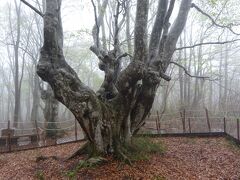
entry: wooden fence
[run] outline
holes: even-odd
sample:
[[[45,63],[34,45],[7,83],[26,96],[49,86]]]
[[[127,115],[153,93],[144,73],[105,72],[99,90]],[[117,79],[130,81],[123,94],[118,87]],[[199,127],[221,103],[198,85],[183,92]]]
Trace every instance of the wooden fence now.
[[[183,109],[182,111],[174,112],[167,114],[161,114],[157,111],[153,114],[149,116],[147,120],[145,125],[140,132],[144,134],[162,136],[226,136],[232,139],[240,144],[240,133],[239,128],[240,125],[238,117],[230,116],[226,112],[227,116],[220,113],[214,114],[207,109],[194,111],[191,111]],[[52,130],[50,129],[44,129],[40,127],[40,123],[35,125],[32,129],[33,129],[32,133],[22,134],[16,134],[12,128],[10,128],[10,122],[7,123],[7,128],[1,131],[3,136],[0,136],[0,152],[9,152],[29,149],[73,142],[84,140],[83,132],[76,121],[72,121],[68,123],[68,126],[57,129],[66,133],[63,137],[47,138],[46,136],[42,136],[42,133],[46,135],[46,130]],[[22,132],[24,132],[32,128],[24,129],[23,127]]]
[[[83,133],[82,133],[81,129],[78,124],[75,119],[75,121],[73,121],[65,127],[63,127],[56,129],[52,129],[42,128],[38,125],[34,125],[34,127],[29,128],[19,128],[15,129],[10,127],[10,122],[7,122],[7,129],[5,126],[5,128],[1,130],[0,143],[0,152],[10,152],[14,151],[30,149],[34,148],[43,147],[60,144],[64,144],[66,143],[79,141],[84,139]],[[61,136],[49,137],[47,137],[46,132],[52,130],[61,132]],[[61,122],[56,122],[59,123],[63,123]],[[41,122],[38,123],[41,124]]]
[[[205,133],[209,134],[212,133],[224,133],[231,137],[236,139],[236,140],[240,141],[240,125],[238,116],[229,116],[229,113],[215,113],[209,112],[209,110],[205,108],[204,110],[191,111],[183,109],[182,111],[174,112],[167,114],[161,114],[157,111],[153,114],[149,116],[147,121],[141,132],[143,133],[147,133],[163,135],[174,134],[189,134],[191,135]]]

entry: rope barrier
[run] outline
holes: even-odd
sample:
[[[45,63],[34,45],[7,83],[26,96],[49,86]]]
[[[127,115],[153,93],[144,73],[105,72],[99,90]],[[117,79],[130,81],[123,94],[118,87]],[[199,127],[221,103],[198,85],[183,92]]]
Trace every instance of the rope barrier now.
[[[23,131],[28,130],[36,130],[36,128],[21,129],[18,128],[13,130],[18,131],[22,131],[25,130]]]
[[[180,113],[180,111],[176,112],[176,111],[172,113],[162,114],[160,116],[163,122],[179,121],[183,117],[179,117]],[[185,115],[185,119],[197,119],[195,120],[202,119],[206,119],[205,111],[203,110],[187,110],[184,112],[189,113],[187,112],[192,112],[193,114],[194,115],[194,112],[202,112],[203,114],[203,116],[190,116]],[[37,121],[38,124],[47,124],[45,123],[54,124],[58,124],[60,125],[66,123],[74,123],[75,121],[75,118],[70,120],[55,122],[49,122]],[[226,116],[223,115],[223,116],[210,116],[209,119],[221,119],[224,117],[229,121],[233,121],[237,119],[236,118],[234,115]],[[75,126],[74,124],[73,125],[63,128],[53,129],[47,128],[45,128],[39,127],[44,130],[55,131],[65,130],[73,128]],[[25,128],[27,129],[21,128],[17,128],[14,130],[19,131],[36,130],[36,128]],[[222,111],[223,112],[214,113],[217,115],[226,114],[230,114],[231,112],[238,113],[238,111],[230,111],[226,112]],[[21,124],[25,125],[29,124],[34,125],[34,122],[16,122],[17,124]],[[157,114],[153,114],[147,119],[159,117],[158,116]],[[9,123],[7,122],[0,122],[0,127],[1,125],[2,124],[6,125]],[[178,115],[179,116],[174,116],[174,115]],[[1,128],[3,129],[2,126]],[[240,112],[239,113],[240,115]],[[167,119],[168,118],[170,119]]]
[[[14,122],[17,124],[34,124],[34,122]],[[8,123],[7,121],[6,124]],[[10,121],[10,123],[11,123],[11,122]],[[12,121],[12,123],[13,123],[13,122]]]
[[[37,123],[42,124],[46,124],[44,123],[48,124],[46,123],[52,124],[56,124],[60,123],[58,124],[69,122],[73,122],[74,124],[75,119],[71,120],[64,121],[54,122],[49,122],[37,121]]]
[[[164,116],[168,116],[178,114],[180,114],[180,111],[172,113],[167,113],[166,115],[166,113],[159,115],[162,116],[160,115]],[[158,116],[155,114],[151,115],[150,114],[150,118],[152,116]]]
[[[205,112],[205,110],[187,110],[184,112]]]
[[[74,125],[64,128],[54,129],[45,128],[41,128],[41,129],[46,130],[51,130],[49,131],[53,130],[51,131],[55,130],[53,131],[58,130],[64,130],[69,129],[74,127]]]
[[[168,120],[170,119],[165,120],[163,119],[161,120],[166,122],[167,121],[171,121],[175,120],[182,119],[182,117],[177,117],[173,119]]]
[[[71,120],[62,121],[54,122],[48,122],[38,121],[36,122],[42,124],[45,123],[60,123],[73,122],[75,121],[75,119],[71,119]],[[15,124],[35,124],[35,122],[15,122]],[[8,122],[0,122],[0,124],[8,124]],[[12,123],[11,121],[10,123]]]

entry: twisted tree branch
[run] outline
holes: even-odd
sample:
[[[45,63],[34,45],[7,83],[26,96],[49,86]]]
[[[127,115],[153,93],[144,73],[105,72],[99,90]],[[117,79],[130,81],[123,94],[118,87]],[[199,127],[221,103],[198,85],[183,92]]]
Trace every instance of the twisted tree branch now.
[[[96,6],[93,0],[91,0],[92,6],[93,4],[94,11],[95,25],[92,31],[93,33],[93,37],[97,38],[96,39],[96,42],[95,43],[98,48],[99,48],[99,26],[98,22],[97,11]]]
[[[191,46],[180,47],[175,49],[175,50],[179,50],[193,48],[199,46],[206,45],[217,44],[221,44],[232,43],[238,41],[240,41],[240,39],[235,39],[233,40],[226,41],[220,42],[208,42],[195,44]]]
[[[39,15],[42,17],[44,17],[44,14],[42,13],[36,8],[26,1],[24,0],[19,0],[29,7]]]
[[[222,25],[217,23],[212,17],[197,6],[196,4],[192,3],[191,7],[193,7],[194,8],[202,14],[206,16],[211,20],[212,24],[213,24],[218,27],[223,28],[225,28],[229,30],[234,34],[236,35],[240,35],[240,33],[236,33],[236,32],[232,30],[231,26],[233,25],[229,24],[231,25]]]
[[[201,76],[191,75],[185,67],[180,64],[179,64],[176,62],[171,61],[170,64],[173,64],[183,69],[185,73],[186,74],[191,77],[194,78],[207,79],[211,78],[208,76]]]

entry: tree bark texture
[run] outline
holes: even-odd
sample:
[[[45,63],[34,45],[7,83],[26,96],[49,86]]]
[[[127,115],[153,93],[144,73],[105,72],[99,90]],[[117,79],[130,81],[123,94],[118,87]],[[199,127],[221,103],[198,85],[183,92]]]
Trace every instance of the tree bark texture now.
[[[95,41],[97,35],[100,35],[95,33],[100,26],[99,24],[94,27],[93,35],[94,39],[94,45],[90,48],[92,52],[96,54],[100,61],[99,67],[105,74],[105,78],[99,91],[96,93],[84,84],[77,75],[75,71],[67,64],[62,50],[63,44],[63,39],[61,17],[61,0],[46,0],[46,12],[44,16],[44,43],[41,49],[41,56],[37,68],[38,75],[45,81],[49,83],[54,93],[56,99],[62,103],[72,112],[84,131],[89,142],[93,150],[98,152],[122,154],[122,144],[130,141],[132,136],[143,126],[146,117],[151,109],[157,89],[161,79],[170,80],[170,77],[165,74],[175,49],[176,43],[184,27],[191,4],[191,0],[183,0],[180,7],[178,16],[171,28],[168,21],[174,4],[174,0],[170,0],[170,6],[166,0],[160,0],[158,9],[158,13],[152,33],[150,47],[148,47],[147,27],[148,15],[148,0],[138,0],[135,24],[134,36],[134,46],[133,57],[129,65],[122,71],[119,70],[121,58],[126,56],[121,53],[118,41],[118,36],[119,32],[114,33],[114,46],[113,50],[108,51],[101,48],[100,42]],[[115,19],[115,28],[120,25],[117,18],[120,11],[116,10]],[[103,15],[100,12],[97,23],[101,21]],[[118,3],[117,7],[119,10],[122,4]]]

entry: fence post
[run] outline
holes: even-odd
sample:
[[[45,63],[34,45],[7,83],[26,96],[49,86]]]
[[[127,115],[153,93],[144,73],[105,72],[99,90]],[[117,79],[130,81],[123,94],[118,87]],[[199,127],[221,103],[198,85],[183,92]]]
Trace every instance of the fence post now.
[[[159,132],[158,127],[157,118],[155,120],[156,124],[157,134]]]
[[[8,132],[7,141],[8,152],[11,152],[11,139],[10,132]]]
[[[191,133],[192,132],[191,129],[191,125],[190,118],[188,118],[189,131]]]
[[[7,144],[8,152],[11,152],[11,140],[10,127],[10,122],[8,119],[8,124],[7,137],[6,136],[7,140]]]
[[[75,118],[75,139],[77,142],[77,120]]]
[[[237,134],[238,140],[240,140],[239,127],[239,119],[237,119]]]
[[[224,129],[224,133],[226,133],[226,118],[224,116],[223,121]]]
[[[35,124],[35,125],[37,136],[37,142],[39,145],[40,139],[40,138],[38,130],[39,130],[38,127],[37,120],[35,118],[35,122],[34,120]]]
[[[209,132],[211,132],[210,120],[209,119],[208,109],[206,107],[205,109],[206,115],[208,128]]]
[[[8,127],[7,128],[9,132],[10,126],[10,121],[8,119]]]
[[[186,132],[185,121],[186,116],[186,112],[184,108],[183,113],[181,111],[180,114],[182,118],[183,132],[184,134]]]
[[[157,123],[158,129],[158,133],[161,134],[161,126],[160,121],[159,112],[157,110]]]

